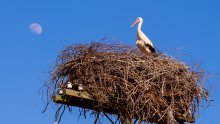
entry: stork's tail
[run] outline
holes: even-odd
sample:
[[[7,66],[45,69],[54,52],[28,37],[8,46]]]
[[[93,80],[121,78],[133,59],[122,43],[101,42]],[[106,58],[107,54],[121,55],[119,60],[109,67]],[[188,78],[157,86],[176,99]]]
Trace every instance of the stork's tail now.
[[[163,54],[158,48],[154,47],[154,52],[152,52],[153,56],[155,57],[159,56]]]

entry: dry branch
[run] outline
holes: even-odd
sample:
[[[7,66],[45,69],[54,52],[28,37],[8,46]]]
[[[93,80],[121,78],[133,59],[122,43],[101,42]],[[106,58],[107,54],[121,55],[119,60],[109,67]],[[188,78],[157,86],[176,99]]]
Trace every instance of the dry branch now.
[[[200,104],[204,99],[208,98],[207,91],[201,84],[204,78],[204,71],[193,70],[180,61],[178,61],[173,58],[163,54],[154,54],[147,56],[139,52],[139,50],[129,46],[118,44],[107,44],[94,42],[90,44],[68,46],[60,55],[57,64],[51,74],[51,81],[49,85],[51,91],[51,95],[57,94],[60,83],[65,85],[69,81],[75,84],[83,84],[85,90],[96,100],[101,104],[98,105],[99,109],[94,117],[103,117],[99,115],[104,105],[108,105],[120,120],[124,121],[136,119],[140,122],[149,122],[147,121],[162,123],[170,121],[169,123],[174,123],[175,119],[173,118],[179,115],[192,116],[198,111]],[[98,119],[94,120],[97,122]]]

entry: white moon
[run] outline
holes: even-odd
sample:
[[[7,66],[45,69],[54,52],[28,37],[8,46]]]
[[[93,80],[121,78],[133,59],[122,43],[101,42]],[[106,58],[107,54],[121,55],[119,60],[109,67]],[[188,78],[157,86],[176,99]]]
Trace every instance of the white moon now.
[[[41,25],[37,23],[34,23],[30,24],[29,28],[31,32],[38,35],[42,34],[42,32],[43,30]]]

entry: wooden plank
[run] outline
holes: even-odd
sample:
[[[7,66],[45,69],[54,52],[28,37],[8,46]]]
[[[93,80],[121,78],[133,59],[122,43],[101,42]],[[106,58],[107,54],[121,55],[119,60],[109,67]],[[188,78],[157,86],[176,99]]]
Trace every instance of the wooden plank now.
[[[93,106],[94,104],[95,106],[94,101],[86,99],[84,99],[79,97],[75,97],[60,95],[54,95],[53,97],[53,101],[57,103],[68,105],[79,107],[91,109],[93,109],[92,105]]]
[[[61,89],[64,91],[63,94],[64,95],[54,95],[53,97],[53,101],[57,103],[68,105],[84,108],[88,109],[95,110],[97,111],[99,107],[98,106],[100,103],[92,98],[88,93],[84,91],[84,92],[77,91],[70,89]],[[178,120],[190,123],[194,123],[195,122],[195,118],[192,116],[185,116],[181,114],[174,115],[176,116],[174,117]],[[104,112],[112,114],[116,113],[111,108],[111,107],[107,105],[102,104],[102,106],[106,106],[102,108]]]
[[[81,98],[91,100],[95,100],[93,99],[92,99],[90,95],[85,91],[77,91],[69,89],[63,89],[65,95],[67,95]]]
[[[88,109],[94,110],[98,111],[100,107],[98,101],[95,100],[91,98],[91,96],[86,92],[81,92],[68,89],[63,89],[64,93],[63,95],[53,95],[53,97],[52,98],[54,102],[62,104],[74,106]],[[114,113],[111,108],[110,106],[109,108],[109,106],[105,104],[101,105],[106,107],[102,107],[103,111],[107,113],[114,114]]]

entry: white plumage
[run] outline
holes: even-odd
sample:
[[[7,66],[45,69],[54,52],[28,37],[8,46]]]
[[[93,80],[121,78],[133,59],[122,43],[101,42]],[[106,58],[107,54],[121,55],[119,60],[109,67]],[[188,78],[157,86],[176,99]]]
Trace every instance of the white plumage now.
[[[73,87],[72,83],[69,81],[67,83],[67,87],[68,89],[72,89]]]
[[[83,86],[84,85],[80,84],[78,86],[78,91],[83,91]]]
[[[143,19],[140,17],[138,17],[132,25],[131,27],[132,27],[137,24],[138,24],[137,32],[137,36],[136,43],[138,47],[141,51],[142,52],[145,54],[147,54],[155,52],[155,48],[154,48],[153,44],[147,36],[142,32],[141,27],[143,23]]]
[[[60,89],[58,93],[60,95],[62,95],[64,93],[62,89]]]

